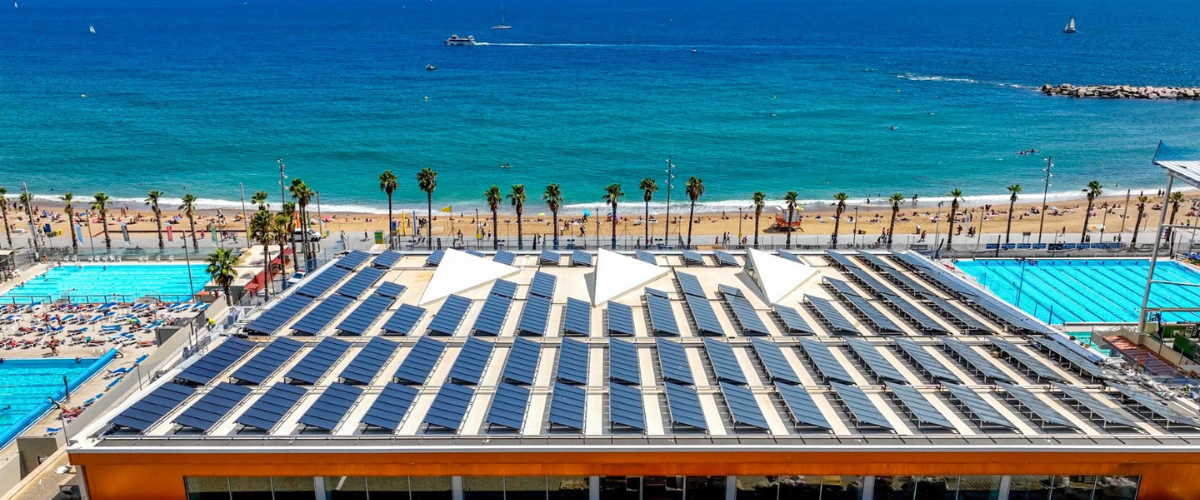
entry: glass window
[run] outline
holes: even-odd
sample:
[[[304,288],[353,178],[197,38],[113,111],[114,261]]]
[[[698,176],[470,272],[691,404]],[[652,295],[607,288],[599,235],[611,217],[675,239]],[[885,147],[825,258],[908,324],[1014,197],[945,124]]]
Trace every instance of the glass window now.
[[[1140,476],[1099,476],[1095,486],[1095,493],[1094,500],[1136,500],[1140,480]]]
[[[185,486],[189,500],[230,500],[228,477],[187,477],[185,480]]]
[[[450,477],[411,477],[409,483],[411,500],[452,500],[452,481]]]
[[[999,500],[1001,476],[959,476],[957,479],[957,500]]]
[[[727,480],[727,476],[686,476],[686,496],[687,500],[725,500]]]
[[[778,500],[778,483],[771,478],[764,476],[737,476],[736,491],[736,500]]]
[[[546,476],[509,476],[504,478],[504,500],[546,500],[547,480]]]
[[[863,476],[823,476],[821,479],[821,500],[862,500],[862,492]]]
[[[605,476],[600,478],[600,500],[641,500],[641,486],[642,478],[638,477],[612,476]]]
[[[314,497],[314,481],[312,477],[305,476],[305,477],[271,477],[274,500],[312,500]]]
[[[1092,500],[1095,481],[1095,476],[1056,476],[1052,495],[1053,500]]]
[[[547,478],[547,486],[548,500],[588,500],[590,485],[589,478],[585,476],[552,476]]]
[[[914,500],[939,500],[954,499],[953,483],[949,484],[944,476],[914,476],[911,478],[915,489]]]
[[[346,476],[326,476],[324,479],[325,497],[328,500],[367,500],[366,483],[366,478],[362,477]]]
[[[367,490],[370,500],[409,500],[409,478],[401,476],[397,477],[388,476],[366,477]]]
[[[876,476],[874,486],[873,500],[912,500],[914,492],[914,484],[910,476]]]
[[[500,476],[492,477],[468,476],[470,477],[463,477],[463,500],[504,500],[504,477]]]
[[[229,482],[232,500],[272,500],[271,485],[271,477],[230,477]]]
[[[821,476],[806,476],[796,475],[794,476],[781,476],[777,477],[777,482],[779,486],[779,500],[820,500],[822,479]]]
[[[684,488],[684,480],[683,476],[650,476],[643,478],[643,493],[642,500],[683,500]]]
[[[1052,476],[1012,476],[1010,482],[1009,500],[1050,500],[1050,488],[1054,483]]]

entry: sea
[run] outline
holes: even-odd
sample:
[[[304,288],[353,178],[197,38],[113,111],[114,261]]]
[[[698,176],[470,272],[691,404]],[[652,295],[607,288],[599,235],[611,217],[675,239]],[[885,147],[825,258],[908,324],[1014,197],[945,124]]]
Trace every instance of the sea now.
[[[692,175],[704,180],[700,209],[737,210],[758,190],[777,200],[793,189],[808,203],[826,203],[836,191],[862,202],[897,192],[934,201],[959,188],[971,203],[1005,199],[1005,186],[1020,183],[1026,195],[1075,196],[1090,180],[1099,180],[1110,194],[1160,189],[1165,177],[1151,162],[1161,140],[1180,155],[1200,154],[1200,101],[1074,99],[1041,95],[1041,84],[1200,85],[1200,10],[1194,0],[926,0],[269,0],[22,0],[0,6],[0,183],[12,194],[24,186],[44,200],[71,191],[80,199],[102,190],[123,205],[140,206],[148,190],[161,190],[169,201],[191,192],[207,207],[240,207],[240,198],[262,189],[278,204],[281,157],[288,182],[299,176],[320,194],[324,211],[382,212],[387,205],[377,177],[386,168],[400,176],[396,207],[425,207],[414,174],[425,166],[439,172],[433,205],[459,212],[481,207],[485,188],[525,184],[530,205],[539,205],[545,184],[560,183],[569,211],[599,206],[606,185],[619,183],[628,205],[641,206],[640,179],[657,179],[656,208],[666,199],[668,157],[673,165],[672,203],[685,199],[684,184]],[[447,47],[443,41],[452,34],[476,37],[475,47]],[[492,30],[503,14],[511,30]],[[1079,33],[1061,32],[1073,16]],[[1044,167],[1053,162],[1052,177],[1046,188]]]

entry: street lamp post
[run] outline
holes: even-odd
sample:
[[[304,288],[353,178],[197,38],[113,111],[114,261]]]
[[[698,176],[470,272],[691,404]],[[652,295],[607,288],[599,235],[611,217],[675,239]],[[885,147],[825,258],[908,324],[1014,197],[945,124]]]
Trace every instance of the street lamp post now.
[[[1041,216],[1040,218],[1038,244],[1042,243],[1042,237],[1044,226],[1044,221],[1047,204],[1048,190],[1050,186],[1050,179],[1052,175],[1051,171],[1053,166],[1052,160],[1052,156],[1047,156],[1046,161],[1048,166],[1044,169],[1045,173],[1043,202],[1040,208]]]
[[[856,248],[856,244],[858,233],[857,226],[859,218],[859,207],[855,206],[855,212],[854,221],[852,231],[853,231],[852,240],[852,248]]]
[[[667,186],[666,213],[665,218],[666,220],[664,236],[664,245],[670,244],[669,232],[671,223],[670,214],[670,202],[672,186],[673,173],[672,173],[674,166],[672,162],[671,155],[667,157],[666,162],[668,166],[666,170],[667,178],[666,176]]]
[[[935,256],[938,250],[940,250],[940,214],[945,202],[940,200],[937,205],[938,209],[935,216],[935,237],[934,244],[936,245],[935,250]]]

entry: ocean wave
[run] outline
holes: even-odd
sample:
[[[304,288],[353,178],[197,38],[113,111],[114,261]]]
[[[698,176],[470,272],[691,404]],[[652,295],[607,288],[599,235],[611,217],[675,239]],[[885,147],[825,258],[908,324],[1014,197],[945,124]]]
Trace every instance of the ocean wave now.
[[[972,83],[974,84],[981,83],[980,81],[968,78],[939,76],[935,75],[931,76],[927,75],[919,75],[911,73],[905,73],[903,74],[897,75],[897,78],[914,81],[926,81],[949,82]]]

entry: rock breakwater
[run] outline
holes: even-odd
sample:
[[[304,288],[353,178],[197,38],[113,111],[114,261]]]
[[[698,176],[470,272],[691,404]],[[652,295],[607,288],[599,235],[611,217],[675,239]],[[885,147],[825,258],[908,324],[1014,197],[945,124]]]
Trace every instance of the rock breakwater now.
[[[1135,99],[1162,99],[1185,100],[1200,100],[1200,88],[1188,87],[1111,85],[1093,85],[1077,86],[1066,83],[1054,86],[1048,84],[1041,86],[1041,92],[1047,95],[1056,95],[1080,98]]]

